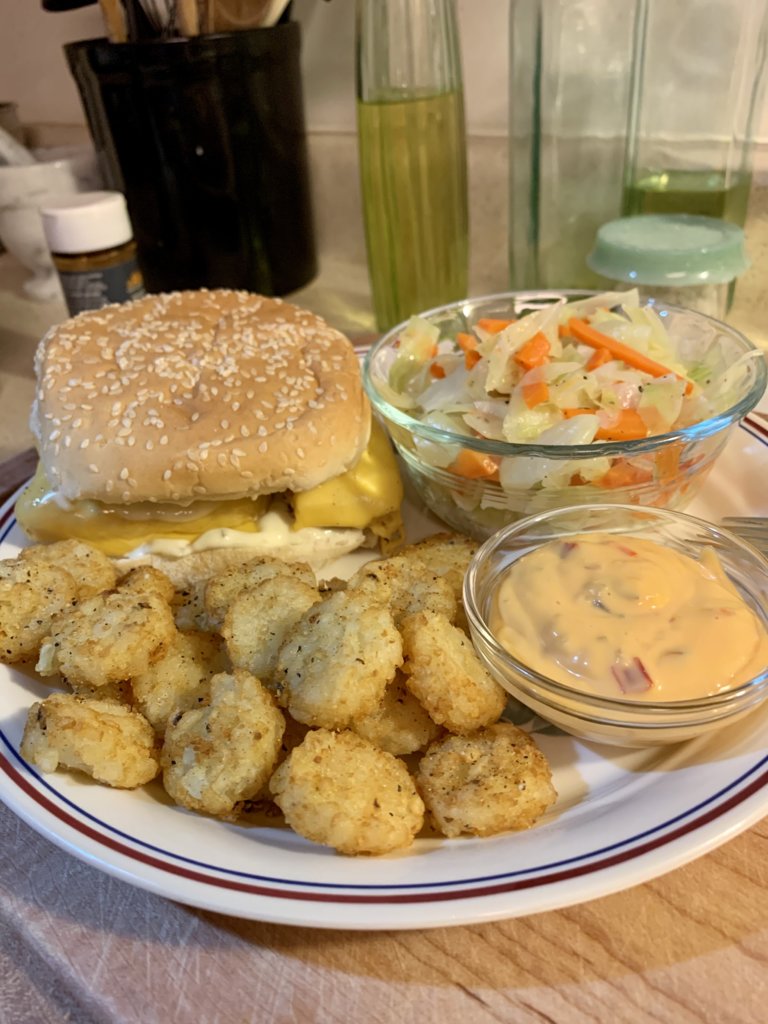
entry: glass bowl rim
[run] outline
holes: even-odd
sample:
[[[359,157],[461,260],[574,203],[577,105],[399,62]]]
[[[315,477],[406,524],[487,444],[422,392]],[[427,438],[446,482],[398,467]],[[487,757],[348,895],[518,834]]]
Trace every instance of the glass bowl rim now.
[[[768,559],[748,543],[726,529],[684,512],[647,506],[595,502],[581,505],[570,505],[535,513],[501,528],[484,542],[473,555],[465,575],[463,587],[463,602],[471,631],[479,634],[482,642],[508,671],[522,677],[525,682],[542,688],[548,694],[607,712],[622,713],[635,712],[640,717],[638,721],[615,723],[630,727],[663,726],[662,722],[642,722],[652,715],[670,718],[676,715],[730,708],[743,702],[745,709],[757,701],[764,691],[768,691],[768,667],[736,687],[714,695],[673,701],[634,701],[629,698],[611,697],[586,692],[559,682],[518,660],[497,641],[478,605],[476,598],[476,579],[481,563],[501,546],[510,535],[523,532],[536,522],[554,518],[570,513],[583,513],[592,510],[613,514],[628,512],[680,524],[702,528],[713,537],[724,539],[729,545],[743,551],[768,578]],[[556,704],[554,709],[569,715],[568,708]],[[751,695],[753,701],[745,701]]]
[[[379,392],[374,382],[371,370],[374,359],[397,335],[408,321],[403,321],[392,328],[370,346],[365,355],[361,375],[365,391],[375,410],[385,419],[424,440],[465,448],[502,457],[532,456],[566,460],[625,456],[657,451],[672,444],[699,441],[719,433],[732,425],[754,408],[768,387],[768,362],[766,358],[754,360],[754,379],[748,392],[732,406],[716,415],[676,431],[631,441],[612,441],[575,445],[545,445],[530,443],[507,442],[471,437],[427,424],[392,405]],[[478,305],[510,300],[587,298],[601,292],[569,289],[543,289],[503,292],[462,299],[415,314],[427,318],[459,309],[466,304]],[[645,301],[673,313],[682,313],[709,321],[742,346],[744,354],[751,351],[763,354],[742,332],[729,324],[701,312],[651,299]]]

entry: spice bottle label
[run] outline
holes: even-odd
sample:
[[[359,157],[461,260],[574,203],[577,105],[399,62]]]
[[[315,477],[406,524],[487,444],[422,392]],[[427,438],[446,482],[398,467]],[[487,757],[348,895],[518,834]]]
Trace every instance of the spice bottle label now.
[[[82,311],[97,309],[112,303],[120,303],[140,298],[146,294],[141,272],[135,259],[131,258],[122,262],[116,266],[104,268],[72,271],[59,269],[59,275],[70,315],[74,315]]]

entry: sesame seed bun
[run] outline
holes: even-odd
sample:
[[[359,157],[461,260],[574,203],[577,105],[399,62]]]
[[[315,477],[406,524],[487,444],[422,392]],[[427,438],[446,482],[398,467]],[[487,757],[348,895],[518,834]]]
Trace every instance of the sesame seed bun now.
[[[30,421],[45,472],[54,490],[68,500],[92,499],[115,505],[146,501],[183,503],[202,498],[230,498],[309,489],[351,467],[363,452],[370,432],[370,410],[361,385],[357,358],[349,341],[315,314],[277,299],[229,290],[203,290],[149,296],[129,303],[86,312],[50,330],[39,346],[36,359],[38,386]]]

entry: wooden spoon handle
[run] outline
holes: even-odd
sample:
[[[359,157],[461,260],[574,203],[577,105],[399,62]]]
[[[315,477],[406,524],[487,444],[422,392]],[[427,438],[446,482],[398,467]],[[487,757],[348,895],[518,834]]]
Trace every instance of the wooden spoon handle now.
[[[176,14],[177,27],[180,34],[186,37],[197,36],[200,32],[200,23],[197,0],[178,0]]]
[[[108,39],[114,43],[122,43],[127,41],[127,24],[124,10],[119,0],[98,0],[104,21]]]

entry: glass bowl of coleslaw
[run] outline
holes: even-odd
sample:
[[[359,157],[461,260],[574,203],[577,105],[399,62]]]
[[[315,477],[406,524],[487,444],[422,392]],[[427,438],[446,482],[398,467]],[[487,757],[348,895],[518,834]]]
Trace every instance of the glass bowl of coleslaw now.
[[[495,533],[474,554],[464,580],[464,604],[474,646],[489,671],[514,698],[545,720],[583,739],[626,747],[646,747],[689,740],[736,722],[768,699],[768,561],[757,550],[728,531],[679,511],[604,503],[553,510],[528,517]]]
[[[389,430],[407,479],[428,509],[453,528],[481,540],[519,518],[549,509],[600,502],[681,509],[696,495],[737,422],[760,401],[768,379],[764,354],[735,329],[704,314],[652,300],[641,303],[636,290],[595,294],[552,291],[508,293],[466,300],[430,310],[392,329],[370,348],[363,367],[364,386],[374,408]]]

